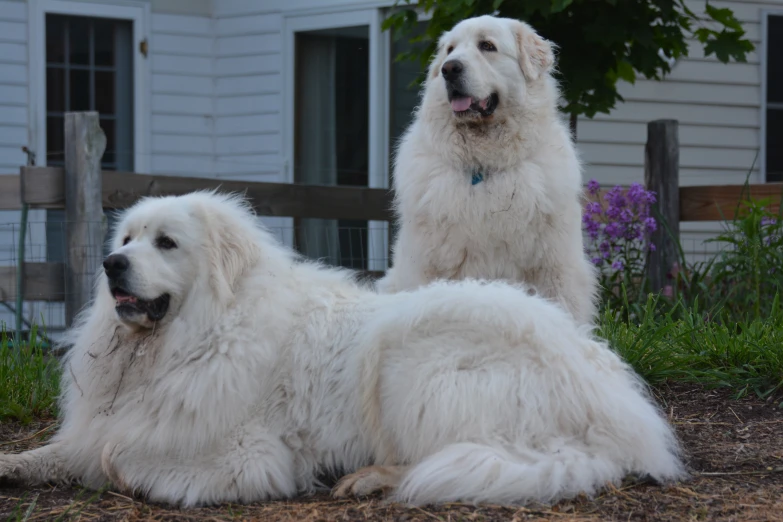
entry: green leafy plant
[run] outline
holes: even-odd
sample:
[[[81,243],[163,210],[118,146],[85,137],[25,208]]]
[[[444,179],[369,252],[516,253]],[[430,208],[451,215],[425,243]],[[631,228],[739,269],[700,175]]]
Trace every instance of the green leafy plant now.
[[[397,58],[417,60],[424,67],[432,56],[439,36],[465,18],[485,14],[496,14],[529,22],[542,36],[558,45],[558,74],[561,81],[565,103],[562,110],[570,116],[574,131],[578,114],[593,117],[597,112],[608,113],[622,98],[617,89],[618,80],[634,83],[639,75],[649,79],[660,80],[671,71],[672,61],[688,55],[690,42],[698,42],[706,56],[713,56],[725,63],[731,60],[744,62],[754,47],[746,38],[741,24],[730,9],[716,7],[705,0],[703,13],[694,12],[684,0],[421,0],[397,0],[398,9],[384,21],[383,29],[393,29],[396,38],[414,35],[418,20],[417,7],[431,16],[423,33],[411,38],[415,48]]]
[[[10,342],[4,331],[0,333],[0,420],[12,419],[25,423],[37,418],[47,418],[56,416],[56,398],[59,392],[59,382],[60,372],[57,360],[41,347],[39,343],[26,344]],[[35,325],[30,338],[37,339]]]

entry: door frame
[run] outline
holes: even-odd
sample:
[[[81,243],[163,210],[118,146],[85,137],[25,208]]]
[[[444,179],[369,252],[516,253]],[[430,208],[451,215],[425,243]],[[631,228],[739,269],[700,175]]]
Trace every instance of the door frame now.
[[[369,103],[368,168],[368,188],[389,188],[388,142],[389,94],[389,33],[381,30],[383,15],[382,9],[361,9],[347,12],[303,15],[285,15],[283,19],[283,60],[281,132],[283,138],[282,159],[284,181],[294,184],[295,110],[295,38],[297,32],[356,26],[369,26]],[[388,267],[388,223],[379,221],[368,221],[367,270],[382,271]],[[290,220],[290,233],[284,235],[284,242],[293,244],[293,220]]]

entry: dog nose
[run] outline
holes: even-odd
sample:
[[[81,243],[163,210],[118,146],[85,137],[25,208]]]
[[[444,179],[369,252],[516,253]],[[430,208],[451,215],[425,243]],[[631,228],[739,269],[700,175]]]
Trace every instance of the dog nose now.
[[[130,264],[129,260],[126,255],[118,254],[111,254],[103,262],[103,266],[109,279],[115,279],[124,273],[128,268]]]
[[[457,60],[451,60],[444,63],[442,67],[441,71],[444,77],[448,81],[454,81],[458,79],[461,74],[463,70],[463,66],[461,62]]]

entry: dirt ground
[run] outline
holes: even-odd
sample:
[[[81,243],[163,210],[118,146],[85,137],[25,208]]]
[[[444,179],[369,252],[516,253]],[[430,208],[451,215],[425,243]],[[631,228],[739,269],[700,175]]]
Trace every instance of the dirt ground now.
[[[395,521],[500,521],[549,520],[565,522],[589,520],[614,521],[783,521],[783,411],[780,396],[763,402],[754,396],[737,400],[726,390],[707,390],[691,385],[674,385],[658,389],[657,396],[676,428],[685,448],[692,476],[688,481],[667,487],[644,484],[632,484],[608,490],[594,499],[581,498],[551,506],[530,506],[519,508],[457,504],[411,508],[386,503],[380,497],[351,501],[337,501],[324,494],[292,501],[261,503],[247,506],[233,505],[187,510],[172,509],[119,495],[110,491],[100,494],[76,488],[45,487],[34,490],[0,486],[0,519],[21,520],[162,521],[252,520],[275,521],[303,520],[308,522],[372,520]],[[42,444],[55,428],[51,423],[40,422],[32,425],[0,424],[0,452],[22,451]]]

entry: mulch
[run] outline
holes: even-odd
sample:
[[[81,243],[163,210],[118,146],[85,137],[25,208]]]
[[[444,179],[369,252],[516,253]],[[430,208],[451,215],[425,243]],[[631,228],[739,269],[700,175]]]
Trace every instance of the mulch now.
[[[29,520],[152,521],[260,520],[267,521],[346,521],[369,520],[398,521],[505,521],[548,520],[564,522],[592,520],[603,521],[783,521],[783,397],[778,396],[764,401],[753,395],[739,399],[727,390],[709,390],[695,385],[674,384],[657,389],[656,395],[675,426],[686,451],[692,477],[685,482],[665,487],[646,484],[631,484],[609,490],[592,499],[582,497],[550,506],[503,507],[456,504],[410,508],[385,502],[380,496],[357,500],[333,500],[326,494],[287,501],[181,510],[126,497],[110,491],[99,494],[78,488],[45,487],[34,489],[0,487],[0,520]],[[38,447],[54,431],[52,422],[40,421],[24,426],[13,423],[0,423],[0,452],[14,452]]]

